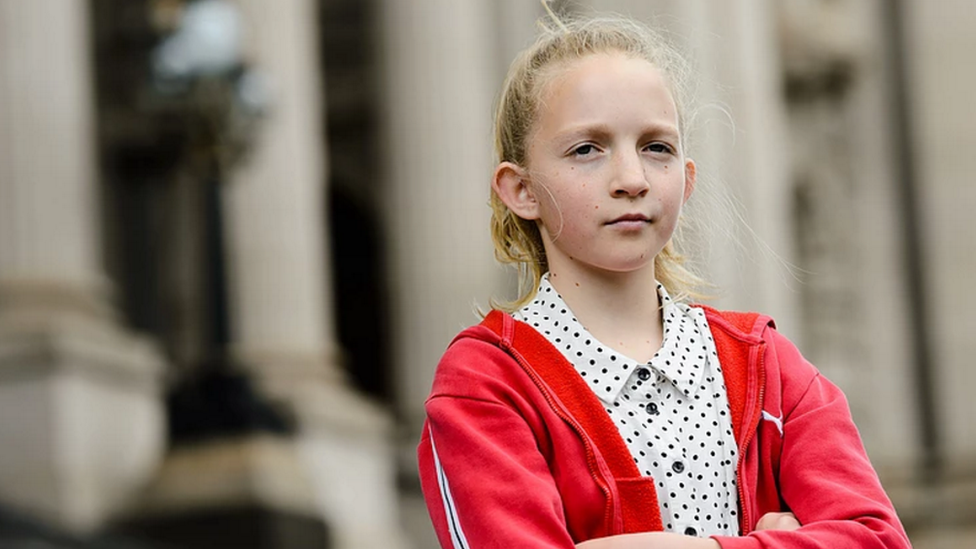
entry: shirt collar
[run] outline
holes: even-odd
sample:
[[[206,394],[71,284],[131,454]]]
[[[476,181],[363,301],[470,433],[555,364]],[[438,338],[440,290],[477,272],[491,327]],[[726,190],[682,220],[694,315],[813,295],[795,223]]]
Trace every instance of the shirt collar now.
[[[632,376],[643,366],[649,367],[688,397],[693,396],[700,384],[709,355],[702,330],[707,328],[702,310],[672,301],[665,288],[658,282],[657,289],[660,301],[664,305],[662,311],[664,334],[662,347],[648,363],[640,363],[608,347],[594,337],[575,317],[569,307],[551,284],[547,272],[542,278],[535,299],[517,312],[520,319],[532,325],[560,351],[588,383],[600,399],[608,405],[615,401]]]
[[[670,382],[687,397],[692,397],[699,387],[711,354],[705,333],[708,329],[703,309],[690,307],[686,304],[673,302],[662,284],[658,284],[658,291],[663,307],[662,313],[664,330],[662,346],[649,363],[650,367]]]

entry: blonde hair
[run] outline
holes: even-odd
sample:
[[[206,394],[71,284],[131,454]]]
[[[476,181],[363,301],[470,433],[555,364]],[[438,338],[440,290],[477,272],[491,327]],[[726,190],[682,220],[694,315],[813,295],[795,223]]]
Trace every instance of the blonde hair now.
[[[553,72],[571,62],[592,54],[618,52],[648,61],[665,75],[676,103],[682,150],[686,148],[687,139],[688,103],[691,99],[691,72],[688,63],[665,39],[641,23],[630,19],[611,17],[592,18],[563,21],[550,12],[548,21],[540,22],[542,30],[534,44],[525,50],[513,61],[503,85],[495,115],[495,151],[498,162],[510,162],[524,167],[527,163],[527,149],[545,86]],[[491,229],[496,259],[502,263],[514,265],[518,272],[518,297],[512,302],[492,302],[494,307],[510,312],[519,309],[533,298],[548,265],[539,228],[535,222],[516,216],[492,189],[490,200],[492,210]],[[676,242],[680,236],[680,224],[673,237],[655,258],[655,275],[675,300],[706,297],[700,289],[709,285],[686,264]]]

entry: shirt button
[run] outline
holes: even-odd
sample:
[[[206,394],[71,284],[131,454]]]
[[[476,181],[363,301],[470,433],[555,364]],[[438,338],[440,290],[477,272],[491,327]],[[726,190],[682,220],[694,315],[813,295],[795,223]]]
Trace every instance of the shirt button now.
[[[646,412],[650,415],[658,415],[659,413],[658,407],[656,403],[650,402],[652,403],[648,403],[645,407]]]
[[[697,536],[697,530],[693,527],[688,526],[684,531],[684,534],[688,536]]]
[[[637,374],[640,380],[645,381],[647,381],[651,376],[651,374],[649,370],[645,368],[641,368],[637,370]]]
[[[679,474],[683,472],[685,470],[685,466],[682,461],[677,461],[672,464],[672,469],[675,473]]]

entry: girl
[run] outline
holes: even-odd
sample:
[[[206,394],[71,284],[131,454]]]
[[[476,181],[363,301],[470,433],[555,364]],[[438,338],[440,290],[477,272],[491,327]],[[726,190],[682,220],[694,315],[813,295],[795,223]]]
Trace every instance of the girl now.
[[[492,232],[499,259],[517,264],[527,289],[511,307],[490,312],[480,324],[457,335],[440,362],[426,406],[428,419],[419,448],[421,481],[431,517],[443,548],[619,548],[909,547],[909,542],[865,454],[842,393],[808,364],[765,315],[723,312],[684,303],[701,281],[684,266],[671,240],[696,180],[696,164],[685,155],[685,68],[680,59],[646,28],[627,20],[576,21],[545,32],[510,68],[497,111],[496,145],[499,162],[492,181]]]

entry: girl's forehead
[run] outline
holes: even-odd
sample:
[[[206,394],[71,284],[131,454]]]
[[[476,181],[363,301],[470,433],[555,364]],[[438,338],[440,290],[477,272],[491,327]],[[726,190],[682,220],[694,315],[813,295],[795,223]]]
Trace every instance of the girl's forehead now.
[[[666,75],[654,64],[650,61],[634,54],[615,50],[587,53],[581,56],[558,60],[543,68],[540,72],[538,93],[543,97],[564,86],[580,71],[590,69],[604,67],[609,63],[622,60],[627,62],[634,72],[648,72],[656,75],[662,79],[662,85],[668,86]]]
[[[665,75],[652,63],[640,57],[616,52],[591,54],[564,62],[551,73],[540,92],[535,123],[554,115],[560,117],[608,109],[612,111],[634,109],[641,111],[652,109],[657,111],[666,110],[669,118],[676,117],[676,107],[672,91]]]

